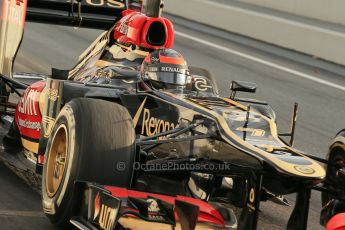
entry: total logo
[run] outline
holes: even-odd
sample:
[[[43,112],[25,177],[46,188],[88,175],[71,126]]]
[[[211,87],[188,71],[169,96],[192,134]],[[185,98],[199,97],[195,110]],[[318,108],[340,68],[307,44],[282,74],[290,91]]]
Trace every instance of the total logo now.
[[[30,89],[26,90],[23,96],[20,100],[18,104],[18,111],[23,114],[37,116],[38,114],[38,112],[36,106],[39,100],[39,98],[40,92],[37,90],[33,90]]]

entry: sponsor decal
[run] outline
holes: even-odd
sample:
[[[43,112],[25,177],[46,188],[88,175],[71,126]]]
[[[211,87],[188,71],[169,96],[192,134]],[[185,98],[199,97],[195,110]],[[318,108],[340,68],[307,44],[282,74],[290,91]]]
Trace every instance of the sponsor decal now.
[[[142,135],[153,136],[159,133],[168,131],[175,128],[175,124],[172,123],[168,121],[151,116],[151,111],[145,108],[143,112],[142,128],[141,133]]]
[[[39,100],[40,91],[33,89],[27,89],[24,94],[21,98],[18,104],[18,111],[23,114],[37,116],[38,114],[38,112],[36,108],[36,105]]]
[[[141,131],[141,135],[153,136],[159,133],[168,131],[175,128],[176,126],[174,123],[158,118],[151,116],[151,113],[149,109],[144,108],[147,98],[146,96],[145,98],[139,107],[139,108],[133,118],[134,127],[136,127],[138,123],[138,122],[143,110],[142,128]]]
[[[55,119],[47,116],[44,116],[42,119],[42,124],[44,128],[44,137],[48,138],[50,135],[53,127],[55,123]]]
[[[226,111],[222,112],[222,116],[229,120],[239,122],[243,122],[247,121],[247,112],[245,111],[236,110],[232,111]],[[257,123],[262,122],[262,118],[259,116],[250,114],[248,121],[252,123]]]
[[[147,98],[146,96],[145,98],[139,107],[139,108],[133,118],[134,127],[136,127],[141,114],[144,106],[146,102]]]
[[[208,89],[212,89],[212,86],[208,84],[207,80],[204,78],[194,78],[194,84],[195,88],[199,91],[207,91]]]
[[[301,173],[306,174],[312,174],[316,171],[312,168],[307,166],[294,166],[295,170],[296,170]]]
[[[107,205],[103,204],[102,203],[99,219],[99,226],[103,229],[108,230],[112,230],[115,222],[115,218],[117,210],[109,207]]]
[[[59,98],[58,91],[58,89],[51,88],[47,88],[45,87],[42,92],[42,94],[43,94],[48,97],[48,99],[54,102]]]
[[[159,58],[152,56],[151,58],[151,62],[154,63],[159,63],[160,59],[159,61]]]
[[[179,69],[180,68],[175,67],[161,67],[161,71],[166,72],[182,73],[184,72]]]
[[[167,208],[168,209],[164,209],[164,206],[161,206],[163,201],[159,200],[158,200],[155,198],[149,198],[145,201],[148,203],[148,214],[147,218],[151,221],[166,223],[170,224],[171,220],[170,221],[168,215],[169,217],[169,212],[171,212],[170,215],[174,216],[173,215],[173,206],[169,205],[171,209]]]
[[[128,24],[127,26],[126,21],[122,21],[120,25],[119,31],[121,31],[119,32],[125,35],[129,34],[128,33]]]
[[[30,121],[25,119],[25,120],[18,118],[18,125],[24,128],[30,129],[38,131],[41,129],[41,125],[40,122],[34,121]]]
[[[124,8],[125,6],[124,2],[120,0],[86,0],[86,4],[94,6],[103,7],[120,8]]]
[[[148,211],[151,212],[159,212],[160,210],[158,203],[155,199],[147,199],[147,201],[150,205],[149,204]]]
[[[91,217],[93,222],[97,224],[98,224],[99,228],[105,230],[110,230],[114,229],[116,222],[117,214],[120,206],[120,201],[113,197],[107,194],[105,194],[100,191],[93,191],[94,196],[93,201],[93,214]]]
[[[94,200],[94,213],[93,220],[94,220],[99,216],[100,210],[100,197],[99,193],[97,193]]]
[[[231,105],[227,102],[223,100],[210,98],[204,98],[206,99],[198,98],[189,98],[190,101],[197,104],[210,110],[213,110],[214,107],[224,107],[229,108]]]
[[[241,127],[239,127],[235,130],[245,132],[250,132],[251,136],[256,137],[263,137],[265,135],[265,131],[261,129],[247,128]]]

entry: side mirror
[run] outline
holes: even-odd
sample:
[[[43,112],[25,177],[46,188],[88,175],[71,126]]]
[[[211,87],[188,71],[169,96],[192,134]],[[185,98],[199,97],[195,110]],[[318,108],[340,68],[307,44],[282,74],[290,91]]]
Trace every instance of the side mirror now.
[[[235,98],[237,90],[238,91],[251,93],[255,93],[256,91],[257,86],[256,83],[240,81],[232,81],[231,84],[230,88],[231,92],[230,98],[233,99]]]

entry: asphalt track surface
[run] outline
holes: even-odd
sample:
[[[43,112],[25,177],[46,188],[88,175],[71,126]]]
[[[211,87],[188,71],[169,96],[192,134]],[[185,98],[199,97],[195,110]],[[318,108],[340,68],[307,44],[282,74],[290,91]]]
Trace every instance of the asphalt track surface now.
[[[229,87],[231,80],[239,80],[256,82],[258,86],[257,93],[253,95],[240,94],[244,97],[253,97],[257,99],[268,101],[277,113],[279,132],[288,132],[294,102],[299,102],[300,107],[296,132],[295,147],[316,156],[322,157],[326,155],[330,141],[341,128],[345,128],[345,110],[344,91],[282,71],[243,57],[193,41],[188,38],[177,35],[174,48],[183,53],[189,64],[209,69],[215,76],[218,82],[221,94],[225,96],[229,95]],[[76,29],[57,26],[33,24],[28,23],[23,44],[16,61],[15,71],[36,72],[49,74],[51,67],[66,69],[73,67],[79,54],[97,37],[100,31],[84,29]],[[279,49],[234,35],[176,18],[174,18],[176,30],[184,34],[230,49],[310,75],[322,80],[336,84],[340,86],[345,86],[345,77],[313,66],[318,66],[319,61],[292,52]],[[0,229],[38,229],[57,229],[49,224],[41,211],[40,196],[36,193],[4,166],[0,163]],[[259,229],[284,229],[292,208],[277,205],[271,202],[262,202]],[[320,207],[319,194],[313,192],[308,229],[322,229],[318,224]],[[339,66],[333,67],[341,72],[345,71]],[[294,197],[293,195],[288,197],[293,204]],[[333,66],[326,63],[324,66]],[[322,62],[319,66],[323,66]]]

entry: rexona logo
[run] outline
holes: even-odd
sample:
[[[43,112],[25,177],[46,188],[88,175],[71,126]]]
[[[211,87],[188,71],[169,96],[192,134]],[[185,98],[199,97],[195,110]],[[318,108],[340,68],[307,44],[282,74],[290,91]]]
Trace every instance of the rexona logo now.
[[[168,121],[151,116],[151,114],[150,110],[146,109],[144,109],[143,116],[142,125],[142,129],[141,134],[143,135],[152,136],[162,132],[165,132],[175,128],[175,125],[172,123]]]
[[[133,118],[133,121],[135,128],[137,125],[140,117],[143,111],[143,114],[141,134],[142,135],[152,136],[159,133],[168,131],[175,128],[175,124],[169,121],[168,121],[152,116],[150,110],[145,108],[144,108],[147,98],[145,98],[141,104],[139,108]]]

